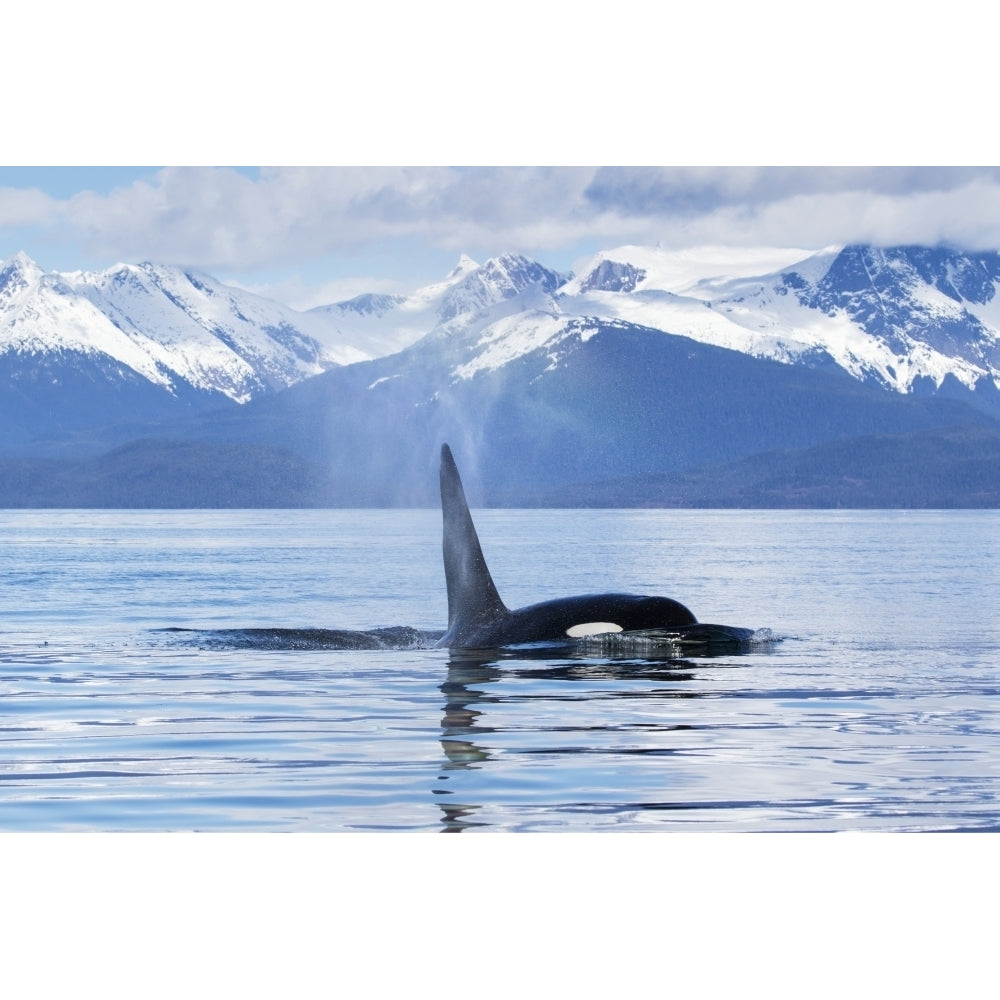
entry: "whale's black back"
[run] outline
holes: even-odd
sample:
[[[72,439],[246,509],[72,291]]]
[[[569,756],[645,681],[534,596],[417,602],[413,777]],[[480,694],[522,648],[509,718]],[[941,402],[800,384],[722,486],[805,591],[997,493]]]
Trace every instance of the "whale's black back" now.
[[[449,447],[446,443],[441,450],[440,482],[443,522],[443,550],[449,609],[448,630],[437,645],[442,647],[481,648],[540,642],[567,642],[576,635],[592,634],[597,631],[632,631],[694,624],[697,620],[688,609],[670,598],[611,593],[560,598],[512,611],[501,600],[485,561],[458,471]]]

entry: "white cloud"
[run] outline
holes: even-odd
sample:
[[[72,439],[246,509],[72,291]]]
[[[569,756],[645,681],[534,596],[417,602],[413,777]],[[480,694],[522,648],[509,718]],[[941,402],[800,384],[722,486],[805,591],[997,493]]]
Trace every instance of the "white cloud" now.
[[[927,190],[904,194],[850,190],[795,195],[758,204],[750,202],[728,205],[690,220],[685,227],[686,238],[694,243],[709,242],[814,247],[853,242],[867,242],[884,245],[953,243],[970,250],[1000,248],[1000,184],[992,180],[980,179],[946,190]]]
[[[67,223],[94,252],[128,258],[149,257],[219,268],[248,269],[300,262],[321,253],[348,254],[390,240],[415,240],[456,251],[552,248],[591,230],[592,217],[582,196],[592,172],[576,169],[341,168],[266,168],[256,180],[226,168],[166,168],[151,182],[139,181],[104,196],[85,191],[71,198],[65,208]]]
[[[627,243],[764,245],[814,247],[860,240],[886,244],[952,242],[972,249],[1000,248],[1000,178],[993,168],[644,167],[640,168],[533,167],[274,167],[251,173],[224,167],[170,167],[102,194],[84,190],[61,200],[36,189],[0,188],[0,226],[20,231],[33,225],[49,240],[77,244],[91,260],[154,260],[194,266],[250,284],[285,282],[297,302],[328,301],[362,290],[356,279],[373,274],[368,289],[421,271],[424,281],[439,277],[440,260],[466,251],[478,259],[505,251],[526,252],[548,262],[552,256]]]
[[[0,230],[28,226],[46,226],[57,220],[61,216],[60,205],[56,200],[36,188],[22,188],[0,187]]]
[[[407,286],[397,281],[378,276],[361,275],[307,283],[297,276],[264,282],[246,282],[227,278],[227,283],[303,311],[319,306],[345,301],[359,295],[368,293],[399,294],[410,290]]]

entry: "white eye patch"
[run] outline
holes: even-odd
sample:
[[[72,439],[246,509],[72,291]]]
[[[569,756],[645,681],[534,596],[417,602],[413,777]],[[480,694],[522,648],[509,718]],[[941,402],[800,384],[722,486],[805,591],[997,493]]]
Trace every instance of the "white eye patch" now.
[[[566,630],[567,636],[574,638],[610,633],[617,633],[623,631],[622,627],[614,623],[604,622],[589,622],[572,626]]]

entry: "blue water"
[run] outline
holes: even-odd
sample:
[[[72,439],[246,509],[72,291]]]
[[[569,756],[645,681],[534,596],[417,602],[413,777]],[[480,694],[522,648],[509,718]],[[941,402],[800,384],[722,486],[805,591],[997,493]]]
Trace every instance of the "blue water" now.
[[[497,588],[511,607],[574,593],[613,590],[667,594],[687,604],[701,620],[756,629],[760,642],[712,656],[618,645],[469,656],[426,647],[447,622],[438,511],[0,511],[0,830],[264,830],[593,830],[994,830],[1000,828],[1000,512],[710,511],[475,511]],[[321,629],[362,630],[402,627],[381,649],[301,648],[265,638]]]

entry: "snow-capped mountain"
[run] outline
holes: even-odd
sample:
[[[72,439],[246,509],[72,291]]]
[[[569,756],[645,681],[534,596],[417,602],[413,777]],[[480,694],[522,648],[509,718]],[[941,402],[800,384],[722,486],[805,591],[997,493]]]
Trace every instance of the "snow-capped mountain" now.
[[[1000,253],[964,253],[946,248],[849,246],[808,254],[795,250],[728,251],[710,248],[678,253],[643,247],[624,247],[598,254],[559,287],[475,328],[476,349],[452,371],[456,377],[472,377],[549,344],[554,365],[560,360],[559,343],[598,322],[621,322],[674,334],[757,357],[795,364],[835,364],[859,380],[872,381],[901,393],[937,391],[948,379],[970,391],[1000,389]]]
[[[457,265],[443,280],[421,288],[408,296],[376,294],[364,294],[343,302],[314,308],[308,313],[330,324],[332,337],[370,359],[395,353],[431,333],[439,335],[474,334],[500,316],[525,310],[532,295],[551,295],[572,276],[549,269],[521,255],[504,254],[481,265],[463,254]]]
[[[630,247],[597,255],[575,276],[564,277],[521,258],[499,258],[480,267],[465,259],[445,283],[424,291],[420,314],[428,332],[400,352],[329,372],[248,406],[246,411],[192,432],[206,441],[263,442],[333,466],[337,503],[427,502],[435,451],[443,439],[465,455],[470,482],[495,499],[522,498],[532,489],[610,478],[675,472],[777,449],[808,448],[829,441],[871,435],[898,435],[990,422],[1000,411],[990,312],[998,274],[992,255],[968,255],[946,250],[835,248],[814,255],[791,250],[745,252],[735,257],[712,249],[675,255],[655,248]],[[381,317],[419,314],[413,297],[391,303]],[[307,421],[312,430],[306,442],[300,433]]]
[[[371,357],[390,355],[426,337],[453,343],[451,377],[469,378],[505,365],[544,346],[557,366],[567,344],[608,322],[638,326],[788,364],[829,365],[899,393],[971,392],[994,412],[1000,411],[1000,253],[966,253],[949,248],[844,246],[813,252],[797,249],[703,247],[674,252],[652,247],[627,246],[599,253],[582,264],[576,275],[562,275],[522,256],[504,255],[480,265],[464,256],[447,279],[408,296],[366,296],[312,311],[334,322],[337,338]]]
[[[1000,255],[924,248],[739,251],[705,248],[678,253],[650,247],[624,247],[597,254],[570,276],[513,253],[478,263],[465,256],[445,279],[406,296],[370,294],[303,313],[222,284],[203,274],[151,264],[123,265],[98,273],[47,274],[20,254],[0,268],[0,445],[9,455],[91,454],[144,436],[272,446],[338,470],[336,502],[383,503],[391,496],[423,501],[428,458],[443,439],[482,461],[480,482],[500,497],[513,490],[694,467],[774,448],[807,447],[848,435],[908,433],[1000,417],[1000,359],[998,355]]]
[[[198,339],[206,331],[248,356],[247,339],[264,325],[280,329],[269,303],[244,299],[203,276],[153,267],[117,268],[99,276],[45,275],[23,258],[4,269],[0,310],[27,351],[32,328],[52,331],[35,356],[0,353],[0,437],[9,456],[77,459],[135,442],[112,461],[101,503],[176,496],[168,487],[180,478],[195,485],[187,502],[224,505],[248,494],[229,491],[224,478],[210,488],[204,471],[227,456],[233,469],[261,461],[290,481],[308,465],[308,481],[323,484],[310,502],[355,506],[435,503],[436,457],[444,440],[460,455],[470,497],[505,503],[574,497],[575,484],[650,476],[673,482],[682,472],[840,440],[851,461],[830,474],[866,480],[872,436],[897,436],[914,459],[899,475],[919,485],[921,468],[942,428],[964,428],[962,441],[979,441],[968,428],[993,424],[983,394],[997,398],[991,317],[998,271],[990,255],[848,247],[811,255],[793,251],[667,253],[656,248],[624,248],[598,255],[571,277],[509,254],[479,265],[465,257],[445,280],[408,296],[365,296],[312,312],[311,321],[328,343],[350,344],[358,354],[374,353],[375,339],[410,341],[402,350],[299,378],[303,368],[278,366],[274,379],[291,370],[293,382],[279,392],[258,392],[242,405],[215,388],[208,413],[203,390],[175,373],[182,359],[199,379],[198,359],[222,348]],[[28,491],[32,503],[91,503],[91,466],[73,466],[59,482]],[[977,476],[946,458],[941,464],[970,504],[991,495]],[[289,324],[279,344],[305,368],[314,361],[306,327]],[[0,476],[0,497],[24,503],[24,466],[11,459]],[[120,492],[125,460],[132,461],[143,490]],[[803,481],[794,470],[780,494],[794,504]],[[180,406],[163,406],[170,394],[150,378],[170,379]],[[232,331],[235,311],[251,325]],[[40,324],[44,306],[59,323]],[[158,295],[172,305],[160,316]]]
[[[922,382],[929,389],[938,389],[949,375],[971,391],[984,379],[1000,387],[1000,296],[1000,253],[966,253],[945,248],[849,246],[824,250],[758,275],[717,274],[677,280],[674,259],[642,248],[623,248],[600,255],[581,278],[563,288],[562,312],[598,313],[688,336],[697,340],[780,361],[812,363],[823,356],[861,380],[873,380],[900,392],[910,392]],[[599,278],[612,266],[630,269],[638,275],[626,294],[610,290]]]
[[[8,370],[29,370],[38,363],[48,368],[100,368],[111,383],[116,376],[137,378],[171,395],[191,390],[241,403],[259,394],[279,389],[340,364],[361,359],[364,355],[350,349],[330,348],[326,325],[314,318],[191,270],[154,264],[120,265],[102,272],[46,273],[25,255],[19,253],[0,266],[0,356]]]
[[[301,312],[190,270],[153,264],[119,265],[103,272],[46,273],[21,253],[0,266],[0,359],[17,358],[22,366],[54,357],[102,364],[106,379],[119,370],[175,395],[181,387],[242,402],[337,366],[394,354],[428,336],[452,344],[452,378],[470,378],[546,346],[554,366],[563,355],[562,345],[603,323],[626,323],[789,364],[834,364],[855,377],[902,393],[938,391],[946,383],[968,390],[1000,390],[1000,253],[965,253],[947,248],[846,246],[823,250],[702,248],[677,251],[627,245],[595,255],[572,275],[559,273],[521,255],[505,254],[480,264],[463,255],[450,275],[409,295],[370,294]]]
[[[988,417],[960,400],[903,394],[855,379],[833,365],[810,367],[761,359],[623,321],[559,317],[537,324],[534,350],[525,342],[524,312],[488,324],[489,331],[517,327],[505,359],[496,340],[484,346],[476,335],[433,333],[397,354],[338,368],[210,419],[191,420],[178,436],[212,445],[267,446],[332,469],[324,502],[337,506],[421,505],[435,502],[436,458],[443,440],[462,456],[463,472],[473,501],[522,503],[535,495],[554,497],[573,484],[635,476],[672,475],[712,463],[726,463],[768,450],[812,447],[827,441],[864,435],[895,435],[990,422]]]

